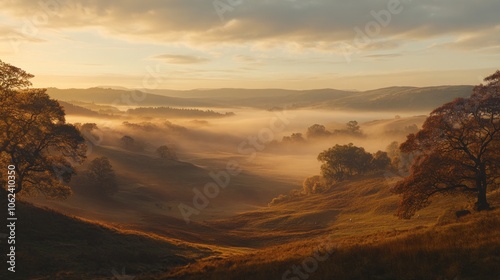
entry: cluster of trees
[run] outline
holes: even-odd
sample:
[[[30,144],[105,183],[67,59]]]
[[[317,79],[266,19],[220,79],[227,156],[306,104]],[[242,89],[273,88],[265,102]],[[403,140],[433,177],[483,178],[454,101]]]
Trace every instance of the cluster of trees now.
[[[282,194],[272,200],[269,205],[274,205],[288,201],[296,197],[313,194],[323,193],[329,190],[334,183],[348,179],[358,175],[384,170],[391,167],[391,159],[385,151],[378,151],[373,154],[366,152],[364,148],[355,146],[351,143],[347,145],[336,145],[322,152],[318,156],[318,160],[322,162],[321,171],[321,175],[317,175],[306,178],[302,185],[302,190],[292,190],[288,195]]]
[[[130,109],[126,112],[131,115],[136,115],[153,117],[174,118],[195,118],[199,117],[211,118],[234,116],[236,114],[233,112],[220,113],[212,110],[205,110],[180,108],[162,107],[140,107],[142,108]]]
[[[165,121],[161,124],[160,124],[149,122],[133,123],[126,121],[122,123],[123,126],[130,129],[148,131],[148,132],[162,130],[162,129],[166,129],[170,132],[183,132],[188,131],[186,127],[175,124],[169,121]]]
[[[369,153],[364,150],[364,148],[355,146],[351,143],[347,145],[337,145],[322,152],[318,155],[317,159],[324,164],[321,165],[321,173],[324,178],[335,181],[340,181],[351,178],[352,176],[365,174],[370,171],[383,170],[390,166],[391,161],[386,152],[378,151],[374,154]]]
[[[429,205],[432,198],[438,195],[464,194],[476,196],[475,210],[479,211],[491,209],[487,199],[488,190],[498,188],[500,183],[500,69],[485,79],[486,84],[481,84],[475,87],[470,98],[458,98],[432,111],[420,130],[409,134],[406,141],[400,145],[395,141],[387,147],[387,152],[368,153],[362,148],[351,145],[337,145],[319,154],[317,159],[323,162],[321,168],[322,176],[313,176],[304,181],[302,191],[293,191],[288,195],[281,195],[273,200],[270,205],[286,201],[298,195],[322,192],[327,189],[331,180],[340,181],[359,174],[363,174],[371,170],[385,169],[389,166],[398,169],[399,174],[408,172],[408,175],[394,185],[393,192],[402,196],[397,213],[400,218],[410,218],[419,210]],[[320,136],[328,135],[323,126],[315,125],[307,132]],[[415,131],[415,126],[407,128]]]
[[[327,130],[325,126],[319,124],[315,124],[311,126],[307,129],[306,135],[308,139],[321,138],[338,135],[346,135],[358,137],[363,136],[363,134],[357,121],[353,120],[346,123],[345,129],[337,129],[332,132]]]
[[[124,148],[131,151],[141,152],[145,150],[146,145],[142,142],[140,141],[136,141],[133,137],[126,135],[120,138],[120,143],[122,146]],[[163,159],[168,159],[177,160],[177,156],[174,150],[170,148],[166,145],[160,145],[155,151],[158,156]]]
[[[308,140],[323,139],[328,137],[337,136],[350,136],[359,137],[364,136],[357,121],[349,121],[346,125],[345,129],[337,129],[333,131],[327,130],[325,126],[320,124],[313,124],[312,126],[308,127],[305,136],[302,133],[298,132],[293,133],[289,136],[284,136],[282,139],[282,143],[287,144],[300,143],[298,144],[304,143]]]

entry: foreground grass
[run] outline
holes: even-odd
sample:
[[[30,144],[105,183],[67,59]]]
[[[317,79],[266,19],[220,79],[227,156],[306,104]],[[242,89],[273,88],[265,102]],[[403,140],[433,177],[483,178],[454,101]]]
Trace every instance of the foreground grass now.
[[[184,265],[211,253],[207,249],[191,247],[166,238],[135,232],[125,231],[105,225],[66,216],[51,210],[38,208],[28,204],[18,202],[17,208],[16,239],[16,273],[7,272],[6,268],[3,264],[0,273],[0,279],[115,279],[113,273],[121,275],[124,268],[128,275],[135,275],[143,273],[160,273],[175,266]],[[6,241],[2,239],[2,264],[6,263]]]
[[[459,222],[446,225],[415,229],[404,232],[372,235],[351,240],[326,237],[259,250],[253,253],[229,259],[212,259],[189,265],[156,278],[157,279],[295,279],[445,279],[500,279],[500,273],[498,266],[500,259],[500,210],[477,213]],[[329,239],[328,246],[333,249],[333,254],[326,260],[317,262],[317,268],[309,261],[309,273],[301,267],[302,276],[291,274],[287,277],[283,278],[284,271],[291,270],[293,265],[301,266],[306,259],[314,255],[315,251],[324,243],[325,238]]]

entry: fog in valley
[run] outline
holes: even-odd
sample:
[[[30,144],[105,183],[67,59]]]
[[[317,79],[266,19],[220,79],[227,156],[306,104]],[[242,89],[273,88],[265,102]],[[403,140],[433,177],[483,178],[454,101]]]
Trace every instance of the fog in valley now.
[[[191,218],[196,221],[230,216],[243,211],[265,207],[275,197],[301,187],[305,178],[319,174],[321,163],[316,159],[319,153],[337,144],[343,145],[350,143],[365,148],[367,152],[374,153],[379,150],[385,151],[392,141],[404,141],[408,133],[415,132],[425,119],[426,111],[416,112],[368,111],[342,111],[318,109],[292,109],[268,110],[238,107],[212,108],[181,108],[220,113],[220,116],[168,117],[135,115],[126,110],[144,108],[140,106],[117,106],[93,103],[91,109],[104,108],[115,113],[111,115],[68,114],[66,118],[68,122],[79,125],[93,123],[97,126],[83,133],[86,139],[88,162],[97,157],[107,156],[118,177],[118,190],[109,200],[96,200],[78,183],[80,176],[76,176],[71,183],[75,186],[75,195],[68,200],[55,202],[62,209],[79,215],[81,210],[96,219],[112,222],[140,222],[141,216],[151,212],[161,215],[182,219],[179,203],[192,203],[195,193],[193,189],[203,190],[205,184],[215,181],[210,175],[225,171],[228,164],[237,164],[242,173],[230,177],[228,186],[222,189],[210,202],[207,208]],[[159,159],[156,149],[165,144],[174,156],[166,159]],[[346,124],[351,121],[357,121],[360,129],[354,134],[346,132]],[[314,125],[324,128],[325,135],[309,130]],[[82,172],[87,168],[85,164],[77,168]],[[124,137],[129,137],[130,143],[124,143]],[[300,138],[289,138],[300,133]]]

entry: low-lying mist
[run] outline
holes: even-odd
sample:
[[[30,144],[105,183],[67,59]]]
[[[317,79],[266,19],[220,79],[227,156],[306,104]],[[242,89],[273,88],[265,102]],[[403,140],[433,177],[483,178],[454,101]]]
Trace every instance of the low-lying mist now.
[[[153,154],[158,146],[166,145],[175,150],[180,160],[188,161],[207,168],[220,165],[230,158],[238,158],[242,165],[249,167],[248,172],[255,172],[263,176],[269,175],[274,176],[280,175],[296,179],[310,172],[317,173],[319,165],[316,161],[317,153],[334,145],[351,143],[363,147],[370,152],[384,149],[393,141],[403,141],[406,135],[418,129],[425,119],[426,112],[417,112],[420,116],[403,115],[392,112],[346,112],[304,110],[272,111],[231,108],[236,115],[222,118],[194,119],[179,118],[181,119],[145,118],[127,115],[120,118],[110,119],[68,116],[68,121],[72,123],[96,123],[99,130],[98,145],[124,147],[121,139],[125,136],[132,137],[137,145],[136,152]],[[321,125],[333,133],[326,137],[308,138],[308,128],[316,124]],[[358,121],[361,135],[352,135],[332,132],[342,130],[348,121]],[[302,133],[303,142],[291,143],[284,143],[283,138],[295,133]]]

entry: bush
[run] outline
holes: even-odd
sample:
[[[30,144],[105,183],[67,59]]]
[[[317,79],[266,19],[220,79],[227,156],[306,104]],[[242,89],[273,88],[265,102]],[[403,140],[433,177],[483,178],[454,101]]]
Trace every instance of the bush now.
[[[315,176],[309,177],[304,180],[303,185],[303,193],[306,194],[322,193],[328,190],[328,185],[326,181],[322,176],[317,175]]]

